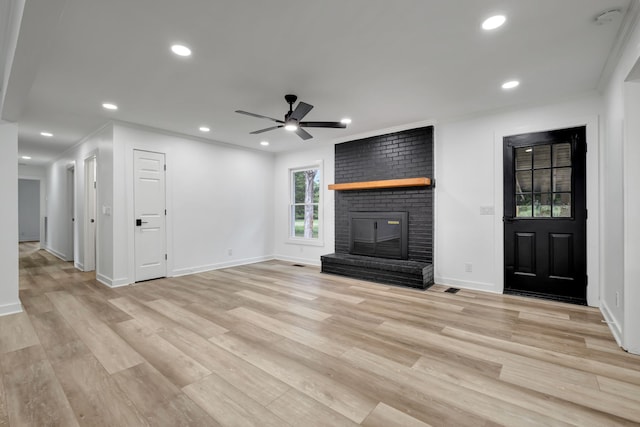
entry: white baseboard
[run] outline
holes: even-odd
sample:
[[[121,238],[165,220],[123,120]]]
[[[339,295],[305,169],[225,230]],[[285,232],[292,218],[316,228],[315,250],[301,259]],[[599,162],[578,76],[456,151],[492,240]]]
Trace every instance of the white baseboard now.
[[[0,316],[15,314],[22,312],[23,310],[22,304],[20,302],[16,302],[18,303],[8,304],[0,306]]]
[[[68,261],[67,256],[64,254],[53,249],[49,247],[45,247],[44,249],[48,252],[60,259],[64,261]]]
[[[434,279],[435,284],[452,286],[454,287],[473,290],[476,290],[493,293],[502,293],[502,291],[497,289],[496,290],[497,286],[495,284],[479,282],[467,281],[439,276],[435,276]]]
[[[293,257],[282,255],[275,255],[274,259],[280,260],[282,261],[303,264],[317,266],[321,266],[321,262],[320,258],[316,259],[301,258]]]
[[[176,277],[209,271],[237,266],[252,264],[265,261],[274,260],[274,256],[263,256],[259,257],[240,259],[224,262],[178,269],[174,269],[170,274],[171,277]]]
[[[619,323],[608,307],[607,303],[603,299],[600,302],[600,310],[608,325],[617,343],[621,347],[623,347],[622,332],[621,328]]]
[[[82,271],[84,271],[84,267],[83,263],[78,262],[74,262],[74,267],[79,270]]]
[[[96,273],[96,280],[105,285],[111,288],[123,287],[131,284],[131,282],[126,278],[113,279],[103,274]]]

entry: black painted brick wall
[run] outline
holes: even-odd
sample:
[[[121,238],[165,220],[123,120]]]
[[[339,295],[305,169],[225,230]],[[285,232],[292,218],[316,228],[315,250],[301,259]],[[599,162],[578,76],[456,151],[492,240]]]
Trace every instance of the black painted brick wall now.
[[[421,177],[433,178],[433,126],[393,133],[335,145],[335,183],[340,183]],[[407,188],[346,191],[337,191],[335,195],[335,253],[349,253],[349,224],[348,215],[350,211],[407,211],[409,215],[409,227],[408,256],[409,260],[432,263],[433,254],[433,189],[429,187],[411,187]]]

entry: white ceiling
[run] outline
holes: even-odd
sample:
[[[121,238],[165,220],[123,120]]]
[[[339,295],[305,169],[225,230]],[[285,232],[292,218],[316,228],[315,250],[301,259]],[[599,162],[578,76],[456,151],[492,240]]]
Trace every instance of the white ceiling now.
[[[603,11],[617,8],[625,11],[631,0],[271,0],[267,1],[249,0],[27,0],[2,118],[20,123],[19,154],[32,156],[34,164],[43,164],[111,119],[119,120],[267,151],[293,150],[314,143],[342,141],[380,129],[459,116],[523,104],[547,102],[596,90],[623,18],[598,26],[593,19]],[[316,106],[304,119],[314,121],[354,119],[348,129],[308,129],[314,138],[306,142],[282,129],[254,136],[248,132],[270,126],[271,122],[234,113],[237,108],[281,119],[287,109],[283,96],[288,93],[298,94],[300,100]],[[507,15],[507,24],[492,33],[479,28],[485,18],[499,12]],[[179,42],[192,47],[193,57],[180,59],[170,52],[170,45]],[[501,82],[514,78],[521,80],[521,86],[509,92],[500,89]],[[119,104],[119,111],[109,113],[100,107],[105,100]],[[198,131],[200,125],[209,125],[211,132],[205,135]],[[56,134],[52,139],[39,136],[43,130]],[[272,144],[265,149],[257,143],[265,138]]]

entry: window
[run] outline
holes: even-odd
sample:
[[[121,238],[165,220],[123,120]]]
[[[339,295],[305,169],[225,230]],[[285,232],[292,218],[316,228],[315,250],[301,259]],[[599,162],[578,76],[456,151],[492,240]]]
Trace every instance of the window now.
[[[539,217],[568,218],[572,216],[572,172],[571,143],[563,142],[564,143],[549,144],[515,148],[515,180],[516,218]]]
[[[321,164],[316,164],[304,167],[290,169],[290,183],[291,189],[290,202],[290,239],[304,241],[311,243],[315,242],[319,243],[321,234],[321,205],[320,201],[321,195]]]

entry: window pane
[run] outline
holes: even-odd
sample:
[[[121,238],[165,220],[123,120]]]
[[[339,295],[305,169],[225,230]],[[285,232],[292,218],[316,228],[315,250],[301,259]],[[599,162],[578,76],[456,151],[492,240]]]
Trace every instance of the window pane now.
[[[515,148],[515,166],[516,170],[531,169],[532,161],[532,151],[533,151],[531,147],[524,147],[520,148]]]
[[[533,164],[534,169],[547,168],[551,167],[551,145],[542,145],[534,147],[534,160]]]
[[[557,192],[571,192],[571,168],[561,168],[559,169],[554,169],[554,185],[553,189]]]
[[[544,169],[540,170],[534,170],[534,178],[533,191],[543,193],[551,192],[551,169]]]
[[[534,196],[534,217],[551,217],[551,212],[552,208],[551,203],[552,201],[551,194],[547,193],[535,193]]]
[[[319,203],[320,185],[320,176],[319,169],[309,169],[311,170],[297,171],[293,172],[294,194],[294,203]]]
[[[516,172],[516,192],[521,193],[532,192],[532,173],[529,169],[528,171],[524,171]]]
[[[293,206],[294,227],[293,232],[293,237],[308,238],[318,238],[318,205],[309,204],[311,205],[297,205]]]
[[[561,144],[557,144],[553,145],[553,166],[558,167],[571,166],[571,143],[563,143]]]
[[[571,193],[555,193],[553,199],[553,217],[571,217]]]
[[[516,217],[532,217],[532,201],[531,194],[515,194],[516,208]]]

